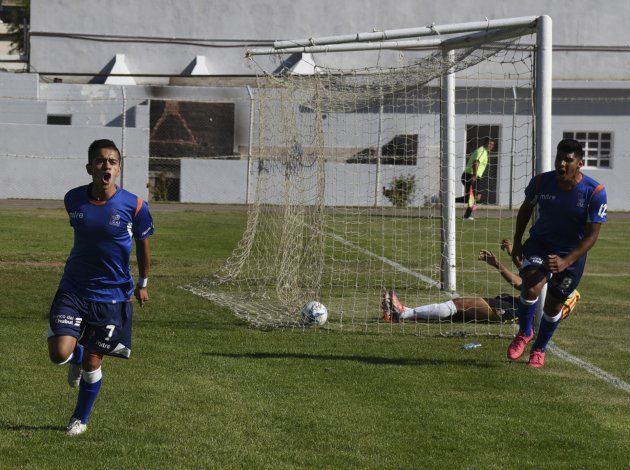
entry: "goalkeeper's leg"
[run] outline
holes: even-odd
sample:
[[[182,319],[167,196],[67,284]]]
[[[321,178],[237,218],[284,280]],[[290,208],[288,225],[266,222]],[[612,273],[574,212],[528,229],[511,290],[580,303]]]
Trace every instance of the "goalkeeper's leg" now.
[[[476,209],[477,185],[477,181],[469,180],[466,190],[468,195],[467,203],[467,207],[464,215],[464,219],[473,219],[473,213]]]
[[[461,180],[462,184],[464,187],[464,195],[460,197],[455,198],[455,202],[458,203],[466,203],[469,196],[469,189],[468,176],[466,172],[463,172],[461,176]]]
[[[443,302],[424,305],[412,308],[406,307],[401,303],[394,290],[391,294],[391,306],[394,314],[393,317],[398,319],[398,321],[413,320],[438,321],[455,321],[476,322],[501,321],[501,315],[494,310],[487,299],[479,297],[463,297]]]

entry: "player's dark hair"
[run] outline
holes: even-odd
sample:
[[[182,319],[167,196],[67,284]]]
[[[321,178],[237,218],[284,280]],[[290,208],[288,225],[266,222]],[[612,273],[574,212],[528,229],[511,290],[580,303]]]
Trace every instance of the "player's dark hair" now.
[[[483,142],[482,140],[483,144],[481,145],[485,146],[490,142],[494,142],[494,139],[493,139],[489,137],[484,137]]]
[[[88,163],[91,164],[93,160],[99,156],[101,149],[111,149],[115,150],[118,154],[120,160],[121,156],[120,152],[116,145],[113,141],[106,139],[100,139],[94,141],[90,146],[88,152]]]
[[[569,153],[573,153],[581,159],[583,159],[584,151],[581,143],[576,140],[567,138],[560,141],[557,147],[557,152]]]

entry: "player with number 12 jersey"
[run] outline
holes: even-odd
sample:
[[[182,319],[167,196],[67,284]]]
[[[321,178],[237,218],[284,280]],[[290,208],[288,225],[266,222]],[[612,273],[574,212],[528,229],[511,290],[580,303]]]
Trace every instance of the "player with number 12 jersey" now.
[[[544,286],[548,287],[539,328],[530,354],[529,367],[539,368],[544,365],[546,348],[562,317],[562,306],[573,291],[577,288],[583,274],[588,251],[596,244],[602,224],[607,220],[607,197],[604,187],[580,171],[584,165],[584,150],[581,143],[573,139],[564,139],[558,143],[555,161],[555,171],[545,172],[532,178],[525,191],[525,199],[518,212],[515,230],[512,256],[515,261],[522,261],[521,272],[522,284],[518,310],[519,332],[508,348],[507,357],[515,362],[523,353],[527,344],[534,339],[533,320],[537,302]],[[536,206],[539,214],[530,230],[528,240],[522,245],[522,236]]]

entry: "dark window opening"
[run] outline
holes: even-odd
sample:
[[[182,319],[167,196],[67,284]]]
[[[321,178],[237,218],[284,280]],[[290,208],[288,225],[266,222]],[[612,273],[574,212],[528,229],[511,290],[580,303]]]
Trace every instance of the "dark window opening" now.
[[[381,163],[392,165],[416,165],[418,152],[418,134],[401,134],[394,137],[394,138],[381,147]],[[364,163],[373,164],[377,162],[378,158],[377,148],[371,147],[362,150],[345,161],[348,163]]]
[[[58,115],[50,114],[52,115],[47,115],[47,124],[50,125],[71,125],[72,121],[72,116],[70,115]]]

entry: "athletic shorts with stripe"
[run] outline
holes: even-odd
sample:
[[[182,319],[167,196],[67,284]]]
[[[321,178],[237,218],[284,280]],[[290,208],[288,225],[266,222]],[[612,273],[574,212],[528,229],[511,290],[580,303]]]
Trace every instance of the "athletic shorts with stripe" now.
[[[58,290],[50,308],[48,337],[57,336],[74,336],[89,351],[106,355],[129,358],[131,351],[131,345],[133,310],[133,301],[111,303],[93,302],[85,300],[66,290]]]

